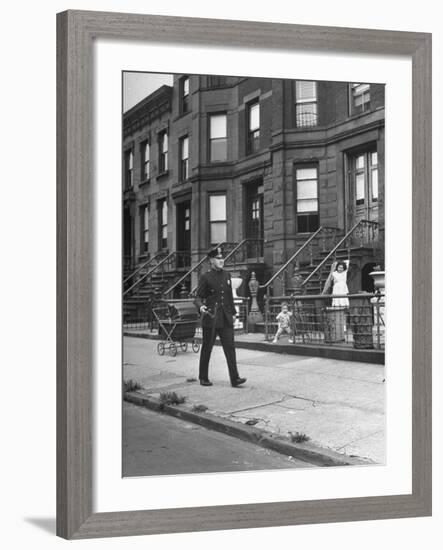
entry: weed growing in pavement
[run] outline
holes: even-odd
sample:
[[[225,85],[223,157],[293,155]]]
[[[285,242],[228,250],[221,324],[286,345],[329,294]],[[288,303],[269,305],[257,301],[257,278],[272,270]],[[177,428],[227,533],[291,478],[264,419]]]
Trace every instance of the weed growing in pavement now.
[[[166,405],[179,405],[184,403],[186,399],[187,398],[183,396],[179,396],[176,392],[164,392],[160,393],[160,408],[162,408]]]
[[[196,413],[204,412],[208,410],[208,407],[204,405],[200,405],[200,404],[198,405],[194,405],[192,409],[192,412],[198,412]]]
[[[131,379],[129,380],[125,380],[123,383],[123,389],[124,393],[129,392],[133,392],[138,390],[142,388],[142,387],[138,382]]]
[[[294,432],[296,433],[289,432],[291,442],[298,443],[302,443],[310,440],[310,437],[303,433],[299,432]]]

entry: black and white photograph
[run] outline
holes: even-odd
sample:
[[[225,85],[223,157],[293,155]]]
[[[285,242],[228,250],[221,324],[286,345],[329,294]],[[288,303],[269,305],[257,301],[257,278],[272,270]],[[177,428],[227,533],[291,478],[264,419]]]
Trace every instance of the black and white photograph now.
[[[365,82],[342,82],[211,75],[122,72],[122,248],[123,390],[122,477],[325,467],[378,466],[386,463],[385,284],[385,84]]]

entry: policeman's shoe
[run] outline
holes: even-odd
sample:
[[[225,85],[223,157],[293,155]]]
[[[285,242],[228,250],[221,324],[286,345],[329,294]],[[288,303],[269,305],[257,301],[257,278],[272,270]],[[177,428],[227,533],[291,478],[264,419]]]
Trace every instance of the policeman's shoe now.
[[[212,386],[213,384],[209,380],[205,380],[201,379],[200,381],[200,385],[205,386]]]
[[[245,383],[247,379],[245,378],[240,378],[240,377],[233,381],[232,381],[231,385],[234,387],[236,387],[240,386],[240,385]]]

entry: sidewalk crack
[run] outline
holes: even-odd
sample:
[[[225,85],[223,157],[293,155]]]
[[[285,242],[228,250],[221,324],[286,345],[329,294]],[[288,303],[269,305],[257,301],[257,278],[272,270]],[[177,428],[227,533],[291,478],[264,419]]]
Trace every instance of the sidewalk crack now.
[[[345,449],[349,446],[352,445],[353,445],[358,442],[373,436],[381,433],[383,434],[384,433],[383,430],[377,430],[377,431],[370,433],[367,434],[361,437],[351,441],[337,448],[338,450]]]
[[[288,397],[290,396],[285,396],[277,400],[265,403],[240,409],[230,411],[229,415],[230,414],[234,414],[260,408],[265,407],[270,405],[274,405],[282,402],[290,398]]]

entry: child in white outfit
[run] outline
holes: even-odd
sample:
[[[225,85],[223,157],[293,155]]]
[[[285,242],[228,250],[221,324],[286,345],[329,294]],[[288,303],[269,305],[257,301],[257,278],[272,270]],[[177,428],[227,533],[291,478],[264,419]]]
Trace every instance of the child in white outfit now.
[[[290,336],[289,343],[293,343],[294,341],[292,337],[291,322],[292,313],[288,309],[288,305],[285,301],[281,305],[281,310],[276,317],[278,324],[278,329],[275,335],[274,339],[272,343],[276,343],[283,332],[287,332]]]

